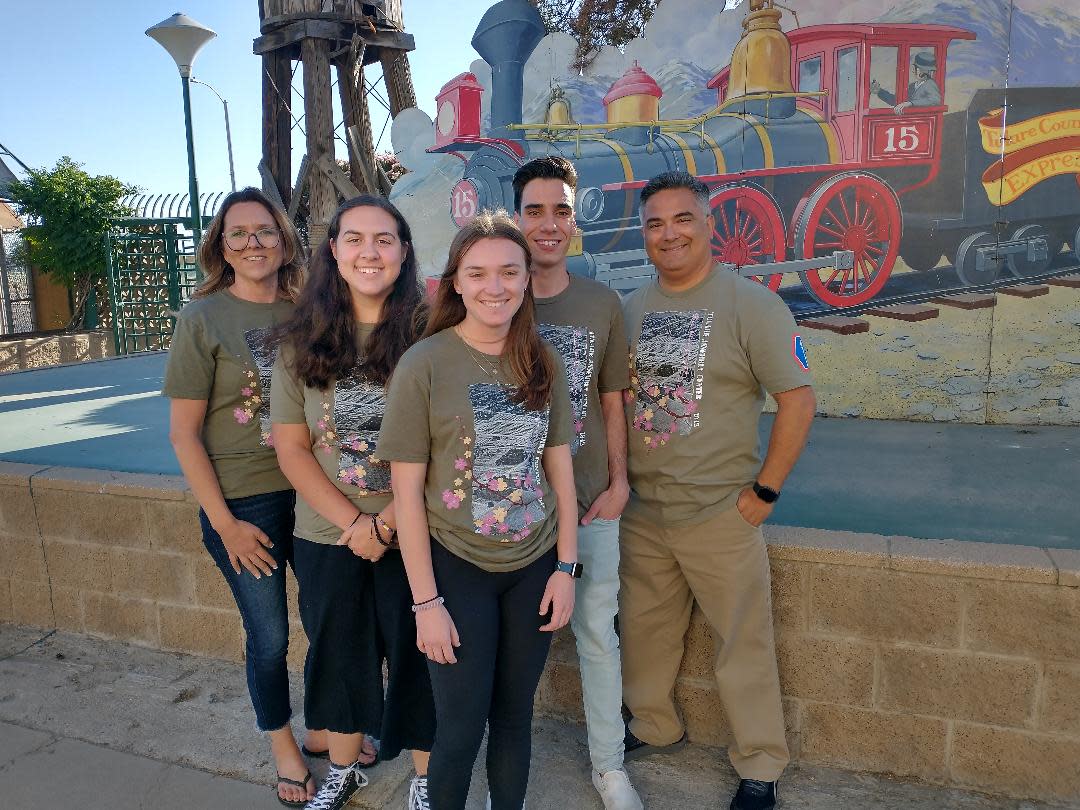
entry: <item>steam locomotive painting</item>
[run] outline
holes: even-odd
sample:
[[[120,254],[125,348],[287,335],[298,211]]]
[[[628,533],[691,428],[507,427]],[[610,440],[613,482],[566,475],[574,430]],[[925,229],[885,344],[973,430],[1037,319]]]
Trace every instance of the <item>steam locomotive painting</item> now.
[[[955,267],[954,286],[982,288],[1003,280],[1037,277],[1064,263],[1062,249],[1070,246],[1080,255],[1080,87],[978,89],[966,110],[951,112],[944,102],[950,43],[977,38],[964,27],[913,23],[823,24],[784,30],[774,0],[752,0],[729,65],[716,73],[706,87],[716,92],[715,106],[694,117],[664,120],[660,84],[635,63],[604,96],[605,122],[578,123],[558,86],[552,87],[545,121],[522,123],[523,65],[547,32],[528,0],[503,0],[490,8],[477,28],[472,44],[492,69],[490,126],[482,132],[482,85],[471,72],[458,75],[439,92],[433,151],[457,155],[464,163],[464,174],[451,193],[448,213],[459,226],[483,208],[512,207],[511,177],[521,164],[540,155],[559,154],[575,162],[579,175],[576,217],[581,233],[580,253],[573,260],[575,270],[626,291],[651,275],[636,214],[640,189],[656,173],[677,168],[698,176],[711,190],[714,256],[777,290],[786,273],[798,273],[805,291],[821,309],[860,307],[879,298],[900,258],[911,270],[926,274],[946,258]]]

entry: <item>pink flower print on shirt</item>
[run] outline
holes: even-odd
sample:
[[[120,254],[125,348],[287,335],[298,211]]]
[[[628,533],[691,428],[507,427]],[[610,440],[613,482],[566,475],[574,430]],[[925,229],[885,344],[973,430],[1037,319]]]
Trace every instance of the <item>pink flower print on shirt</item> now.
[[[247,424],[252,419],[253,415],[251,411],[239,407],[234,410],[234,417],[237,422],[242,425]]]

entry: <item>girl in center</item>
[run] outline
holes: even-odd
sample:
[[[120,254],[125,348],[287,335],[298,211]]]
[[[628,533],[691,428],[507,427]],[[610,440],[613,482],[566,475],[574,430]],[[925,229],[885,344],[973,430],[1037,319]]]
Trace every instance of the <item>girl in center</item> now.
[[[528,242],[503,212],[483,213],[456,234],[437,290],[424,339],[403,355],[391,381],[378,449],[379,457],[390,462],[400,543],[412,594],[417,646],[428,656],[438,726],[429,769],[428,787],[433,810],[464,810],[476,756],[487,726],[487,772],[492,810],[522,810],[529,774],[533,697],[546,660],[552,632],[566,624],[573,610],[577,556],[575,492],[569,444],[572,433],[568,388],[562,361],[536,334]]]
[[[364,195],[342,204],[330,222],[328,240],[319,248],[292,318],[277,335],[281,345],[274,371],[270,410],[274,442],[281,469],[298,492],[293,563],[299,586],[299,612],[310,643],[305,669],[306,689],[305,716],[309,726],[328,729],[330,771],[307,810],[339,810],[367,780],[359,770],[364,730],[381,738],[380,759],[394,759],[402,749],[411,749],[416,772],[408,798],[407,810],[430,810],[426,789],[427,761],[434,737],[434,709],[425,658],[416,647],[405,568],[395,542],[396,518],[388,465],[374,453],[386,403],[384,388],[400,357],[417,338],[425,316],[410,228],[396,207],[381,197]],[[382,670],[385,656],[388,673],[384,700]]]

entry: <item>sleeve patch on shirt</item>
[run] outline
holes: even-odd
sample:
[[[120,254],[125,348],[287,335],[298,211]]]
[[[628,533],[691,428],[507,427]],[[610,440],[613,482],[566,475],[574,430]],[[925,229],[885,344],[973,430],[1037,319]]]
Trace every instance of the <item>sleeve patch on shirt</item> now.
[[[796,334],[792,336],[792,353],[802,370],[806,372],[810,371],[807,355],[802,340],[801,335]]]

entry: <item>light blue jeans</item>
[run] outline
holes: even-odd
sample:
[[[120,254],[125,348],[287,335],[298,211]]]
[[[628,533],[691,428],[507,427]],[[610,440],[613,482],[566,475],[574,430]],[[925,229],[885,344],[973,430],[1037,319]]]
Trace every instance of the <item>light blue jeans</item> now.
[[[619,520],[605,520],[597,518],[587,526],[578,525],[578,557],[584,568],[576,592],[575,608],[571,619],[571,627],[576,639],[591,761],[594,769],[601,773],[622,767],[624,756],[624,728],[621,711],[622,703],[621,657],[618,638],[614,628],[614,619],[618,609],[619,573]]]

